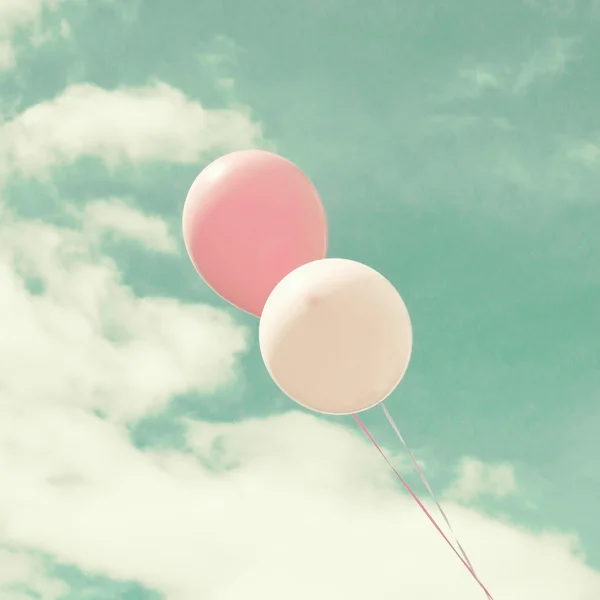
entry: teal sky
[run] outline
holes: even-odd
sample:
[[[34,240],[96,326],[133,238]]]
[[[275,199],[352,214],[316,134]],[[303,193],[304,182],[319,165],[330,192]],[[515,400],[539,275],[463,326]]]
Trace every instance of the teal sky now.
[[[0,7],[0,292],[5,289],[0,326],[5,374],[0,376],[0,596],[9,600],[178,600],[282,597],[304,569],[300,560],[260,586],[262,564],[248,558],[279,542],[249,533],[225,533],[189,522],[190,540],[167,536],[182,505],[217,511],[209,522],[227,523],[226,513],[249,516],[244,484],[252,497],[285,472],[284,453],[300,474],[297,482],[265,494],[261,505],[322,486],[358,489],[380,490],[386,509],[398,500],[398,521],[391,533],[374,517],[391,566],[406,560],[402,510],[413,510],[366,444],[355,434],[351,420],[297,418],[265,372],[256,344],[257,321],[228,307],[200,281],[183,250],[179,224],[186,191],[200,169],[223,152],[252,146],[269,148],[296,162],[314,182],[327,209],[330,231],[329,255],[355,259],[378,269],[396,285],[410,310],[416,344],[408,374],[387,404],[438,490],[444,490],[499,600],[528,598],[509,562],[516,556],[541,598],[564,585],[572,600],[591,600],[600,590],[599,437],[600,175],[600,4],[594,0],[464,1],[345,0],[93,1],[9,2]],[[461,578],[460,567],[414,512],[408,529],[423,533],[423,560],[431,554],[443,573]],[[431,600],[442,590],[417,583],[398,592],[365,566],[365,580],[376,597]],[[313,584],[288,597],[350,598],[364,580],[337,587],[315,570]],[[401,463],[404,459],[379,410],[372,410],[364,420]],[[127,504],[138,481],[141,505],[155,492],[173,505],[165,514]],[[164,469],[197,499],[150,482],[152,469]],[[557,541],[556,557],[546,532],[576,535],[582,554]],[[129,515],[140,528],[92,526],[117,513]],[[132,561],[127,539],[139,541],[153,559]],[[311,552],[299,531],[284,538],[303,556]],[[292,520],[317,507],[315,499],[288,508]],[[85,483],[50,490],[52,477],[76,477]],[[287,425],[297,429],[292,450],[275,433]],[[338,530],[323,515],[322,534],[328,539]],[[498,535],[478,538],[477,518]],[[368,519],[357,516],[356,536],[365,535]],[[154,561],[166,570],[158,576],[143,569]],[[326,468],[341,469],[329,486]],[[478,599],[467,578],[456,580]],[[545,581],[548,569],[556,571],[556,582]],[[170,555],[161,545],[181,547]],[[409,468],[406,477],[421,490]],[[93,463],[100,452],[107,464]]]

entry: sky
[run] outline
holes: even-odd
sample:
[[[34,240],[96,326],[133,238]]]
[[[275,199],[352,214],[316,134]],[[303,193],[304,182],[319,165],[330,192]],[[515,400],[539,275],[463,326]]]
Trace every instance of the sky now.
[[[187,190],[202,167],[227,151],[266,148],[297,162],[319,190],[330,222],[329,254],[365,262],[382,273],[399,289],[412,317],[415,344],[409,372],[386,404],[439,494],[478,573],[497,600],[597,600],[600,596],[599,456],[600,196],[600,3],[596,0],[429,0],[300,0],[292,3],[273,0],[0,0],[0,600],[270,600],[341,599],[476,600],[484,596],[349,417],[321,417],[301,409],[283,396],[266,374],[257,346],[257,320],[230,307],[204,284],[187,258],[181,234],[181,214]],[[421,497],[425,492],[380,410],[365,412],[365,422]]]

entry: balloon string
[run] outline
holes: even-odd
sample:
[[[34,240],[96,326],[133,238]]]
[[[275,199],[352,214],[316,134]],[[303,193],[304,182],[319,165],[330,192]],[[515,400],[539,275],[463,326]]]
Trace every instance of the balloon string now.
[[[410,457],[413,464],[432,499],[435,503],[441,514],[453,537],[455,542],[466,562],[473,572],[475,571],[473,565],[455,533],[448,517],[433,491],[423,471],[417,461],[414,455],[408,446],[399,429],[384,403],[382,401],[381,406],[388,421]]]
[[[369,440],[371,442],[413,499],[452,550],[482,589],[490,600],[494,600],[490,593],[469,565],[456,549],[424,505],[414,492],[409,485],[395,468],[359,417],[355,413],[352,416]]]

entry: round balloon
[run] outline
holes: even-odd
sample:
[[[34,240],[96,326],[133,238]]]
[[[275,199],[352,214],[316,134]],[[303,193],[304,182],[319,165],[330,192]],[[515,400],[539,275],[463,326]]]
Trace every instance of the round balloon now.
[[[409,363],[412,349],[412,329],[409,315],[401,296],[386,278],[369,266],[349,260],[333,258],[305,264],[287,275],[275,288],[266,302],[260,322],[259,335],[261,353],[267,369],[276,383],[290,398],[307,408],[326,414],[349,414],[363,411],[383,401],[396,387],[404,375]]]
[[[188,253],[199,274],[214,291],[235,306],[256,316],[260,316],[268,296],[282,278],[300,265],[325,257],[327,248],[327,223],[324,209],[316,189],[299,168],[284,158],[266,151],[252,150],[231,153],[214,161],[201,172],[193,183],[186,198],[183,214],[183,235]]]

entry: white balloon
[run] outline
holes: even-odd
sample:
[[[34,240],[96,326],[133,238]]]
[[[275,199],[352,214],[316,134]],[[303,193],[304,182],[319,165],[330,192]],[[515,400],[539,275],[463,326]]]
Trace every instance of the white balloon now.
[[[305,407],[321,413],[342,415],[364,411],[383,401],[397,386],[406,372],[412,351],[412,329],[409,314],[400,295],[390,282],[374,269],[355,261],[333,258],[315,261],[301,266],[282,279],[269,296],[260,319],[259,334],[260,349],[266,368],[277,385],[293,400]]]

